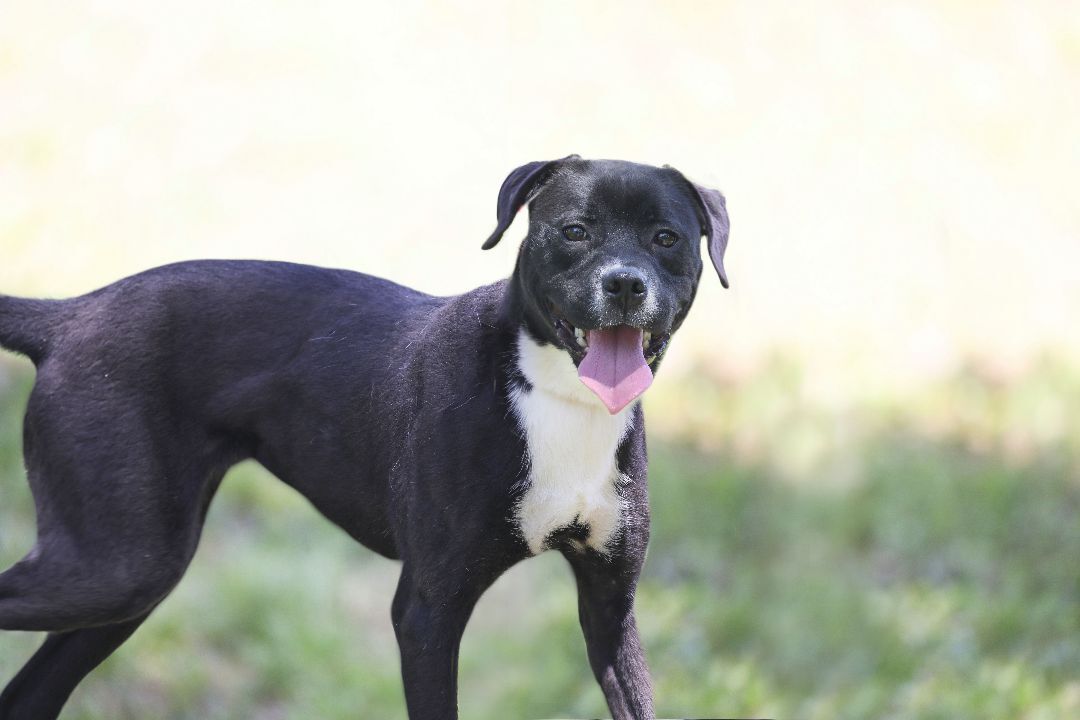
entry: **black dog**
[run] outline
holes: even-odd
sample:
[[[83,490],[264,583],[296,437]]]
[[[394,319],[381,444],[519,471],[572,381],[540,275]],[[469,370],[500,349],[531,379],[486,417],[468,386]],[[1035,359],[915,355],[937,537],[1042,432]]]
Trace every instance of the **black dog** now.
[[[573,157],[524,165],[509,174],[498,195],[498,226],[483,247],[495,246],[521,206],[530,204],[529,227],[512,278],[452,298],[433,297],[368,275],[280,263],[220,261],[189,262],[150,270],[76,299],[52,301],[0,297],[0,344],[31,357],[38,369],[25,420],[25,457],[38,517],[38,543],[24,559],[0,575],[0,629],[50,632],[46,642],[0,694],[0,719],[54,719],[78,682],[123,642],[178,583],[195,551],[208,506],[227,468],[253,457],[366,547],[404,563],[392,609],[410,718],[455,718],[457,649],[477,598],[510,566],[547,548],[562,551],[574,569],[589,660],[615,718],[653,718],[651,685],[633,614],[634,594],[649,534],[644,423],[637,397],[649,385],[670,339],[689,311],[703,267],[697,242],[704,235],[721,282],[729,222],[720,193],[693,185],[674,169]]]

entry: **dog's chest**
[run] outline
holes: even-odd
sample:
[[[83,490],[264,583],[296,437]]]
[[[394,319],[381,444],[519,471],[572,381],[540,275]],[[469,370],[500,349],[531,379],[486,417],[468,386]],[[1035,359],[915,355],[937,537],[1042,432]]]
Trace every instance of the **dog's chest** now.
[[[516,509],[516,520],[531,552],[537,554],[546,549],[545,542],[552,532],[572,524],[588,527],[585,544],[602,552],[619,531],[623,517],[622,501],[617,486],[625,480],[617,467],[617,450],[630,425],[629,409],[612,416],[578,379],[573,364],[564,352],[548,346],[540,346],[523,333],[519,339],[519,368],[532,387],[530,391],[516,390],[512,398],[513,409],[524,432],[528,455],[528,486]]]

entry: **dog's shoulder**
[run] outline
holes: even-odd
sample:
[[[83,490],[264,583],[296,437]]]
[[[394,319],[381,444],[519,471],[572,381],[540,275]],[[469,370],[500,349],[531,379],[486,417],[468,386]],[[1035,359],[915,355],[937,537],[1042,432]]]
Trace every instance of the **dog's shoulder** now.
[[[378,373],[383,381],[379,393],[388,407],[399,407],[405,410],[405,421],[440,427],[447,421],[448,414],[473,427],[483,437],[480,426],[492,423],[499,424],[504,414],[507,391],[507,369],[512,363],[511,352],[514,334],[500,314],[506,281],[501,281],[454,296],[434,298],[429,302],[404,308],[393,327],[393,336],[380,344],[381,362],[387,371]]]

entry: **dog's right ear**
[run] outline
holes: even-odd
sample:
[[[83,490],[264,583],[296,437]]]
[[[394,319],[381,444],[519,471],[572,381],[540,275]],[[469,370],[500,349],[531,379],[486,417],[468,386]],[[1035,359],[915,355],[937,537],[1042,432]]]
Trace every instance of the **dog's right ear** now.
[[[578,159],[579,155],[571,155],[558,160],[530,162],[513,170],[504,181],[500,189],[497,206],[497,225],[494,231],[481,247],[486,250],[495,246],[509,227],[520,208],[525,205],[559,165],[567,160]]]

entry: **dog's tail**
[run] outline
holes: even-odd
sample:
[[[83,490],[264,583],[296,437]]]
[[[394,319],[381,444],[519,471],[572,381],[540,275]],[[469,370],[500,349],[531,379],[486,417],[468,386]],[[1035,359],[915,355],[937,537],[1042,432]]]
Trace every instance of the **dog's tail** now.
[[[40,364],[48,352],[59,301],[30,299],[0,295],[0,346],[27,356],[36,364]]]

